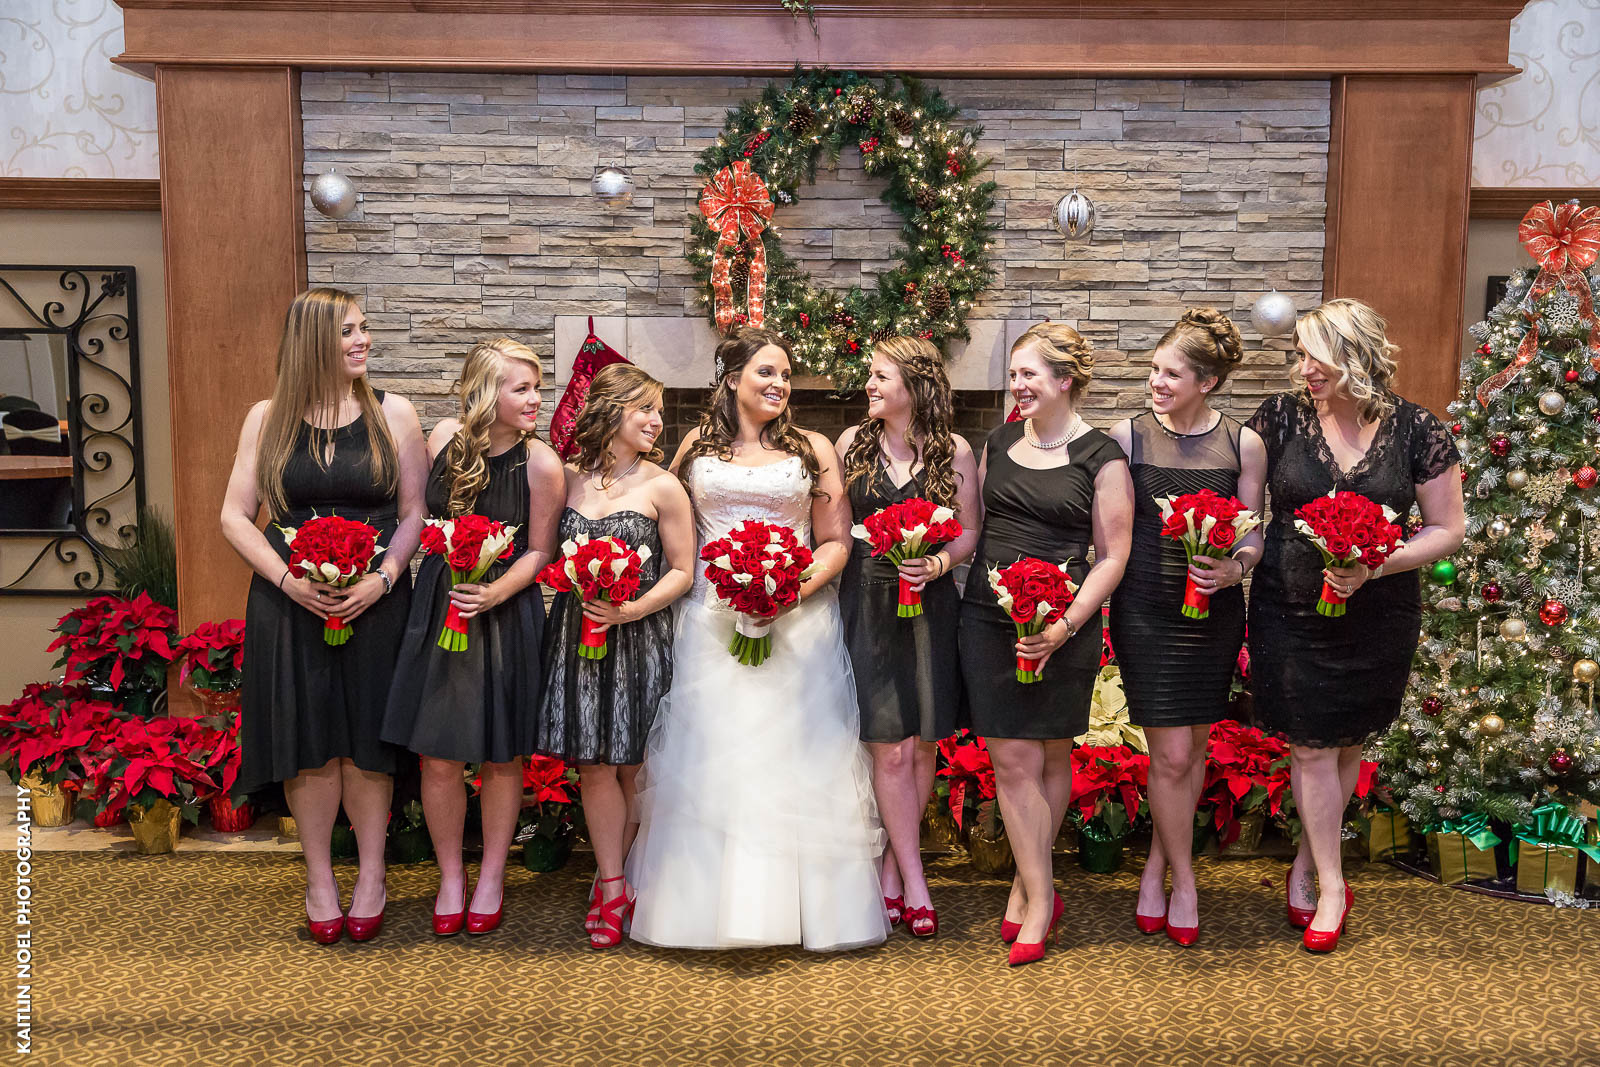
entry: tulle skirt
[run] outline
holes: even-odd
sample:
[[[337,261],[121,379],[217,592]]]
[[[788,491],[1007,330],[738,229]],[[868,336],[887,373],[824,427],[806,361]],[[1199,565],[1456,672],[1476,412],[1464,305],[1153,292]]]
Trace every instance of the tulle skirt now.
[[[630,936],[656,946],[707,949],[797,944],[814,951],[838,950],[883,942],[889,930],[876,866],[884,841],[871,786],[869,759],[859,741],[859,715],[834,592],[830,587],[775,623],[771,657],[759,667],[743,666],[728,653],[735,616],[686,597],[675,621],[673,681],[653,724],[639,787],[639,832],[625,871],[638,894]]]

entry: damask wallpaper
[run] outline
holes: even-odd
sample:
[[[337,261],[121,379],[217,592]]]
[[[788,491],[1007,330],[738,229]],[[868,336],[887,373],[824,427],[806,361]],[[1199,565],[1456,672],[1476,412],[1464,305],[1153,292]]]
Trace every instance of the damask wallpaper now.
[[[1516,78],[1479,92],[1473,161],[1474,186],[1600,186],[1600,0],[1532,0],[1513,23],[1509,61],[1523,70]]]
[[[74,177],[148,179],[158,177],[155,92],[153,82],[112,65],[111,58],[123,52],[123,13],[111,0],[3,0],[0,4],[0,177]]]

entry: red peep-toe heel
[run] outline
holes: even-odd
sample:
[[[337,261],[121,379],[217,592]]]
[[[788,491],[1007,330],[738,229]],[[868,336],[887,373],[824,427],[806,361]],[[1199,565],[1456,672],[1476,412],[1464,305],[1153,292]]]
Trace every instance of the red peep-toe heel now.
[[[622,890],[618,895],[603,902],[599,909],[595,928],[590,931],[590,943],[593,948],[612,948],[622,943],[624,927],[631,915],[634,900],[627,894],[625,882]],[[623,881],[622,875],[614,878],[600,880],[602,884]]]

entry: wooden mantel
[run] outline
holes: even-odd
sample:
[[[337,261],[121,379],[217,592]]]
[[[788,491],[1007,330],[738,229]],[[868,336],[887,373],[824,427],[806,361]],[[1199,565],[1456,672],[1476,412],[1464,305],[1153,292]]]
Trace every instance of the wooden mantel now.
[[[248,576],[220,536],[217,516],[238,429],[249,403],[270,393],[276,341],[284,309],[305,278],[298,80],[302,69],[778,75],[802,65],[960,77],[1319,78],[1332,84],[1325,292],[1367,299],[1387,312],[1402,353],[1400,391],[1437,409],[1453,398],[1463,290],[1473,104],[1478,85],[1516,72],[1507,60],[1510,25],[1525,0],[818,0],[818,35],[774,0],[117,0],[125,13],[125,65],[155,77],[158,97],[182,625],[241,615]]]

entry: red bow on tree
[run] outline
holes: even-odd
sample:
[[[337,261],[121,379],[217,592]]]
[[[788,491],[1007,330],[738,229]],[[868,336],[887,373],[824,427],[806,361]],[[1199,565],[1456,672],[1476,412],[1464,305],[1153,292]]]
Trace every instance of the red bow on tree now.
[[[774,210],[767,188],[746,160],[739,160],[715,174],[704,188],[699,200],[699,209],[719,239],[713,258],[711,280],[715,297],[714,314],[719,330],[725,335],[734,323],[735,313],[730,275],[731,263],[730,250],[737,248],[744,239],[749,238],[751,247],[747,291],[747,322],[753,326],[761,326],[764,318],[764,293],[766,282],[766,259],[764,245],[759,238]]]
[[[1579,321],[1588,326],[1591,359],[1600,359],[1600,323],[1596,323],[1591,290],[1584,272],[1594,265],[1600,253],[1600,207],[1581,208],[1575,200],[1556,206],[1550,200],[1530,208],[1518,227],[1518,239],[1541,268],[1525,300],[1527,309],[1559,285],[1565,288],[1577,300]],[[1530,325],[1509,365],[1480,384],[1476,397],[1483,406],[1518,375],[1538,352],[1539,322],[1530,312]]]

